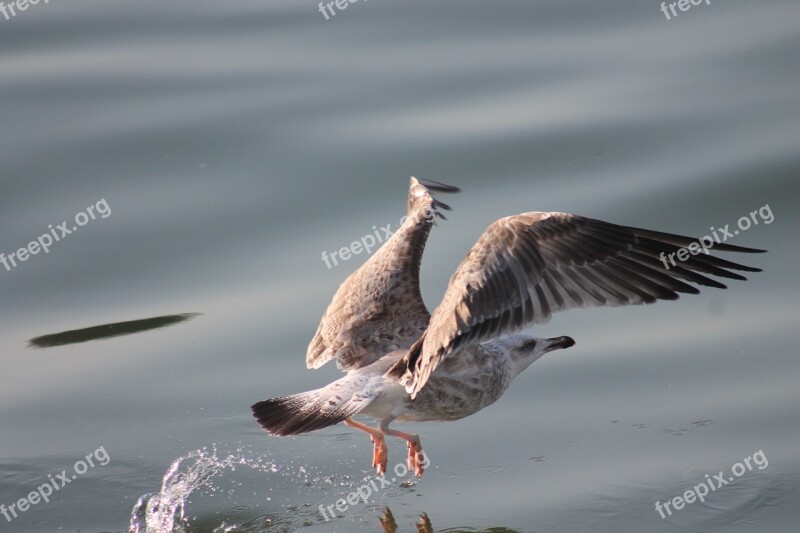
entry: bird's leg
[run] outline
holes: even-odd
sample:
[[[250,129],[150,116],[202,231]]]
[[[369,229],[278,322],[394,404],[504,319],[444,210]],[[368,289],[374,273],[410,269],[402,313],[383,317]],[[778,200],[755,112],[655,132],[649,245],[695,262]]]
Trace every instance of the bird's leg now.
[[[376,468],[378,475],[385,475],[388,461],[388,451],[383,432],[379,429],[360,423],[350,418],[343,421],[346,425],[365,432],[370,435],[373,446],[373,455],[372,466]]]
[[[413,470],[416,476],[419,477],[423,476],[425,458],[420,439],[418,435],[410,434],[388,428],[388,425],[392,420],[381,422],[380,428],[383,434],[400,438],[408,442],[408,466],[409,470]]]

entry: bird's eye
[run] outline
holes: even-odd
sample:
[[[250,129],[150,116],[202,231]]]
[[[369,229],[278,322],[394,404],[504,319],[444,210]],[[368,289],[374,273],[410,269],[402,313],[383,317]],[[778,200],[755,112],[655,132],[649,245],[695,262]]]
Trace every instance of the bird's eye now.
[[[536,340],[531,340],[527,342],[523,345],[523,349],[526,350],[533,350],[536,346]]]

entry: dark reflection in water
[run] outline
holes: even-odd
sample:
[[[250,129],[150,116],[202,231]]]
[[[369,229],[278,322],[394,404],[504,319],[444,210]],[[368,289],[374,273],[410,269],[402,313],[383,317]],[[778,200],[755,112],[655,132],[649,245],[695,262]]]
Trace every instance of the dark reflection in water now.
[[[383,533],[394,533],[409,529],[405,528],[400,529],[389,507],[385,507],[380,522]],[[455,528],[440,530],[449,533],[520,533],[518,530],[501,527],[493,527],[488,529],[480,531],[472,528],[467,529]],[[418,533],[435,533],[430,519],[427,514],[423,512],[420,516],[419,520],[415,525]]]
[[[398,525],[389,507],[385,507],[383,515],[380,519],[380,523],[384,532],[387,533],[396,533],[398,530]],[[426,513],[422,513],[419,520],[416,525],[418,533],[433,533],[433,528],[430,520]]]
[[[173,325],[190,319],[201,314],[199,313],[184,313],[106,324],[39,336],[29,340],[29,346],[42,348],[58,346],[126,335]]]

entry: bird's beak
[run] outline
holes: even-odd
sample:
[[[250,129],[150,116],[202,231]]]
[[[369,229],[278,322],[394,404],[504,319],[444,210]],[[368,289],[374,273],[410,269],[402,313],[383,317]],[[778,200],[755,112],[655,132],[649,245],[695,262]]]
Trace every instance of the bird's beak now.
[[[575,345],[575,341],[571,337],[567,336],[558,337],[546,339],[548,343],[547,350],[549,352],[558,349],[562,349],[571,347]]]

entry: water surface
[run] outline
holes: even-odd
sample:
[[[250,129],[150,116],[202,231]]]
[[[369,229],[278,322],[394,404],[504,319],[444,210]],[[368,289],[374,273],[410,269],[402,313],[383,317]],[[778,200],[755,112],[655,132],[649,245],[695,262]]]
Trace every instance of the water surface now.
[[[9,522],[0,516],[0,531],[121,531],[143,526],[148,502],[159,502],[148,520],[189,531],[344,531],[413,530],[424,514],[435,531],[795,531],[800,520],[797,307],[799,133],[797,2],[705,2],[666,21],[659,3],[359,1],[326,22],[313,1],[125,2],[73,0],[32,5],[9,20],[0,15],[0,250],[6,257],[66,221],[78,229],[9,270],[0,267],[0,503],[7,507],[102,446],[110,456]],[[251,418],[248,406],[260,399],[319,387],[338,376],[335,368],[306,371],[304,351],[331,296],[364,255],[328,269],[320,257],[402,217],[410,174],[460,186],[463,193],[445,200],[455,208],[432,234],[421,273],[425,302],[435,307],[457,262],[489,223],[500,216],[532,210],[561,210],[625,224],[699,236],[768,205],[775,219],[741,232],[731,243],[770,250],[741,260],[765,270],[745,282],[645,308],[603,309],[564,313],[536,331],[542,336],[571,335],[578,346],[549,355],[523,373],[499,403],[461,422],[405,426],[420,434],[432,464],[422,481],[403,478],[328,522],[317,512],[371,480],[369,440],[342,426],[295,438],[267,438]],[[769,462],[662,520],[654,507],[761,450]],[[37,336],[197,312],[193,319],[159,327],[37,348],[28,345]],[[78,226],[73,220],[103,199],[111,212]],[[405,446],[392,441],[390,467],[403,461]],[[183,515],[177,523],[163,517],[168,509]]]

